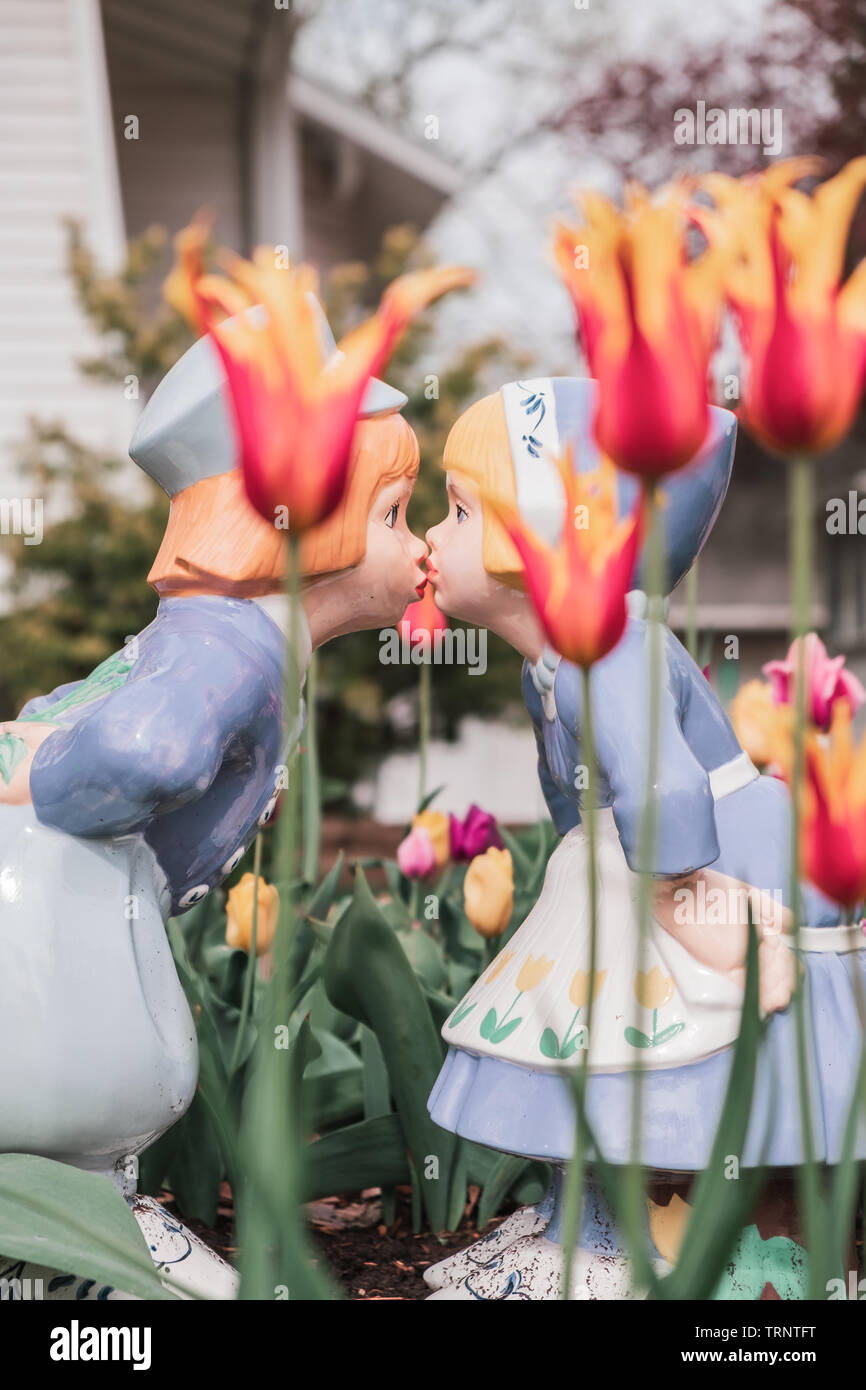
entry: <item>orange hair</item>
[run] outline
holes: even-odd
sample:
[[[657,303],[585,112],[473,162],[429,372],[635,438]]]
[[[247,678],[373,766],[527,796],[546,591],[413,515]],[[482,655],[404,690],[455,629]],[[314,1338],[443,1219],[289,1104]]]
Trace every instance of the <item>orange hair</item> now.
[[[162,595],[224,593],[242,597],[260,596],[278,590],[285,570],[285,534],[262,517],[248,501],[239,468],[191,485],[173,497],[165,535],[147,580]],[[419,468],[419,448],[414,432],[398,413],[360,421],[354,432],[346,491],[339,506],[325,521],[305,533],[300,550],[304,578],[348,568],[359,563],[365,555],[367,524],[373,501],[384,486],[405,476],[414,478]]]
[[[443,456],[444,467],[459,481],[463,477],[481,497],[483,520],[482,557],[485,571],[512,588],[525,589],[524,568],[517,551],[501,523],[485,501],[490,495],[515,508],[517,504],[516,483],[504,408],[500,392],[495,392],[474,403],[456,421],[448,435]]]

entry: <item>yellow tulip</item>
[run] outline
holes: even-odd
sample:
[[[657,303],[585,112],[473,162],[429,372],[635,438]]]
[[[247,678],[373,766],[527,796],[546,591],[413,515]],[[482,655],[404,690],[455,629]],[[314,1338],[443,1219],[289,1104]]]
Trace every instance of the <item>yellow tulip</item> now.
[[[249,951],[252,934],[253,912],[255,897],[255,875],[248,871],[229,892],[226,905],[226,941],[229,946]],[[256,935],[256,955],[261,955],[269,950],[274,940],[278,920],[279,900],[277,888],[260,877],[258,884],[258,911]]]
[[[654,966],[649,972],[637,972],[634,983],[634,991],[639,1003],[646,1009],[659,1009],[673,997],[675,982],[673,978],[663,976],[658,966]]]
[[[544,980],[554,966],[553,960],[548,960],[542,955],[537,958],[529,955],[518,973],[516,984],[517,988],[522,993],[533,989]]]
[[[490,968],[484,977],[485,984],[490,982],[503,972],[506,967],[514,958],[514,952],[510,949],[505,949],[497,955]]]
[[[692,1211],[691,1207],[675,1192],[667,1206],[658,1204],[650,1198],[646,1198],[649,1215],[649,1225],[651,1238],[662,1257],[672,1265],[676,1264],[681,1246]]]
[[[512,859],[509,850],[491,847],[484,854],[476,856],[469,865],[464,882],[464,906],[466,914],[475,930],[485,938],[494,938],[502,934],[511,919],[514,892]]]
[[[738,740],[744,750],[758,766],[765,766],[772,761],[770,727],[776,717],[777,707],[774,702],[770,684],[753,678],[739,688],[730,706],[730,718]]]
[[[411,823],[412,829],[420,828],[426,830],[432,843],[436,859],[436,867],[441,869],[450,857],[450,826],[449,817],[441,811],[425,810],[414,817]]]
[[[573,977],[569,991],[569,999],[575,1008],[583,1008],[589,1001],[589,973],[579,969]],[[592,994],[593,999],[597,998],[606,978],[607,970],[595,973]]]

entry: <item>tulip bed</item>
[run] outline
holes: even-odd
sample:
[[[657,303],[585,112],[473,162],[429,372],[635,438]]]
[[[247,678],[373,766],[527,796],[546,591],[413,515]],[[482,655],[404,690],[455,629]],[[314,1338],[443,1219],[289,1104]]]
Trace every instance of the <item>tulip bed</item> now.
[[[450,859],[423,880],[406,876],[395,859],[367,858],[353,864],[354,890],[342,890],[348,872],[342,856],[317,886],[297,885],[300,921],[295,944],[293,1009],[275,1031],[274,1046],[286,1048],[302,1070],[303,1127],[309,1141],[304,1156],[304,1201],[381,1188],[384,1223],[393,1223],[399,1186],[410,1185],[412,1229],[443,1231],[459,1226],[471,1187],[481,1189],[473,1214],[481,1227],[509,1200],[523,1204],[538,1199],[548,1183],[547,1166],[493,1152],[440,1131],[429,1119],[425,1104],[446,1052],[439,1030],[461,997],[524,919],[537,898],[557,835],[548,821],[514,833],[499,829],[509,848],[491,848],[514,863],[514,888],[508,915],[499,936],[486,938],[470,920],[465,904],[472,910],[471,882],[488,850],[460,863]],[[234,1137],[239,1134],[266,989],[265,971],[243,947],[227,945],[226,893],[217,892],[168,928],[177,967],[197,1017],[201,1067],[200,1086],[189,1112],[142,1157],[141,1190],[156,1193],[167,1187],[184,1219],[215,1226],[223,1181],[235,1188],[241,1183]],[[419,1183],[416,1175],[433,1161],[438,1165],[438,1182]],[[382,883],[379,890],[370,889],[368,877]],[[229,936],[239,928],[229,915]],[[409,834],[429,833],[417,824]]]

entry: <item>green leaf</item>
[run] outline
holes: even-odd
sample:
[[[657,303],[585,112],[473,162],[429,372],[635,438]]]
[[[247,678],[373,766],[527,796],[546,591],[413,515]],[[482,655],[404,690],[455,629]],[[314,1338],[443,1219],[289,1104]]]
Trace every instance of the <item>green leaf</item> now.
[[[242,1003],[244,979],[249,959],[248,952],[234,948],[222,943],[206,946],[202,952],[202,967],[207,979],[217,998],[239,1011]]]
[[[491,1008],[484,1017],[480,1026],[480,1036],[486,1040],[490,1040],[497,1027],[497,1017],[495,1009]]]
[[[564,1046],[562,1050],[562,1058],[566,1059],[572,1056],[576,1051],[585,1047],[587,1039],[587,1032],[585,1027],[581,1027],[569,1041]]]
[[[309,1013],[312,1027],[319,1033],[326,1031],[335,1035],[345,1042],[351,1042],[357,1034],[359,1026],[354,1018],[335,1009],[326,992],[323,981],[319,978],[306,999],[299,1000],[297,1007],[302,1008]]]
[[[652,1046],[659,1046],[676,1036],[685,1026],[684,1022],[680,1021],[669,1026],[660,1032],[655,1034],[652,1039]]]
[[[516,873],[523,881],[531,876],[533,867],[531,858],[522,847],[514,834],[502,826],[498,826],[499,833],[506,848],[511,852]]]
[[[52,1160],[28,1154],[1,1154],[0,1159],[0,1250],[5,1257],[26,1261],[108,1285],[144,1299],[160,1300],[175,1299],[158,1278],[144,1238],[125,1201],[105,1177]]]
[[[223,1176],[223,1160],[220,1146],[211,1115],[200,1093],[196,1092],[188,1111],[168,1134],[175,1136],[168,1163],[166,1181],[185,1220],[197,1220],[212,1228],[216,1221],[220,1187]]]
[[[331,1001],[338,1008],[356,1018],[374,1031],[386,1062],[394,1102],[417,1173],[429,1220],[434,1230],[442,1229],[447,1222],[449,1183],[457,1141],[454,1135],[435,1127],[427,1112],[426,1102],[441,1068],[444,1046],[435,1027],[428,1004],[402,948],[378,908],[362,872],[358,870],[352,902],[334,930],[324,965],[324,980]],[[427,1157],[434,1154],[439,1160],[438,1181],[426,1177]]]
[[[191,964],[177,918],[169,918],[166,928],[181,983],[195,1014],[199,1056],[199,1089],[214,1121],[230,1183],[236,1189],[240,1180],[237,1143],[239,1127],[239,1114],[232,1102],[227,1071],[228,1060],[224,1055],[219,1026],[215,1014],[216,1002],[207,981]]]
[[[408,1182],[410,1177],[404,1136],[399,1117],[393,1113],[344,1127],[313,1142],[306,1151],[304,1200],[309,1201],[339,1193],[356,1191],[375,1186],[385,1188]]]
[[[479,965],[467,966],[450,959],[447,963],[448,977],[448,993],[453,997],[459,999],[466,995],[477,979],[479,974]]]
[[[558,1037],[554,1030],[550,1027],[546,1027],[543,1032],[539,1044],[540,1050],[544,1056],[552,1059],[560,1057],[560,1047]]]
[[[308,901],[304,909],[304,917],[322,920],[326,919],[336,896],[344,861],[344,855],[341,849],[333,866]]]
[[[304,1073],[303,1088],[305,1109],[309,1119],[309,1127],[316,1130],[360,1118],[363,1110],[363,1063],[354,1050],[334,1034],[317,1029],[311,1031],[311,1036],[320,1049],[319,1056],[308,1061]]]
[[[431,1017],[437,1032],[440,1033],[451,1014],[454,1006],[454,998],[442,994],[429,988],[421,982],[422,991],[429,1008]]]
[[[447,986],[447,974],[441,950],[428,934],[422,930],[411,929],[397,933],[397,938],[421,984],[434,991],[438,991]]]
[[[429,807],[432,802],[444,788],[444,783],[424,796],[424,798],[419,802],[416,814],[420,814]]]
[[[763,1168],[741,1169],[738,1182],[726,1179],[726,1155],[742,1153],[749,1122],[759,1048],[765,1026],[760,1019],[758,1004],[758,952],[755,928],[750,925],[743,1010],[723,1107],[708,1163],[697,1179],[690,1200],[692,1211],[674,1271],[657,1285],[657,1296],[674,1300],[686,1298],[705,1299],[710,1297],[765,1182]],[[769,1142],[771,1128],[769,1124],[765,1142]]]
[[[490,1042],[495,1045],[505,1040],[522,1022],[522,1017],[518,1017],[503,1025],[490,1034]]]
[[[827,1268],[820,1272],[828,1277],[845,1277],[849,1264],[849,1255],[855,1223],[859,1164],[853,1157],[854,1147],[864,1108],[864,1085],[866,1081],[866,1044],[863,1045],[844,1134],[839,1163],[835,1166],[827,1216],[828,1237],[827,1242]]]
[[[364,1115],[366,1119],[375,1118],[390,1113],[391,1109],[390,1087],[386,1065],[377,1039],[369,1028],[360,1024],[361,1040],[361,1058],[363,1066],[363,1089]]]
[[[478,1226],[482,1229],[497,1212],[511,1189],[523,1177],[530,1167],[532,1161],[520,1156],[501,1154],[483,1189],[479,1205]]]
[[[475,1001],[467,1006],[459,1007],[455,1012],[449,1023],[449,1027],[455,1027],[460,1023],[473,1011],[476,1006]]]
[[[632,1047],[647,1048],[652,1045],[652,1039],[643,1032],[632,1027],[627,1026],[624,1033],[625,1039]]]
[[[465,1144],[458,1142],[456,1149],[450,1180],[450,1188],[448,1212],[448,1229],[456,1229],[459,1225],[463,1215],[467,1199],[467,1174],[468,1158]]]

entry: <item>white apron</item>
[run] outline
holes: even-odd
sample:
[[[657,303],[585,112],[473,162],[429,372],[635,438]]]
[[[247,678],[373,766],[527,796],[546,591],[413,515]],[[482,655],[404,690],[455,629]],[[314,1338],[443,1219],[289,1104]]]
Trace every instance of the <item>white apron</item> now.
[[[31,1152],[109,1174],[118,1160],[140,1152],[185,1112],[194,1094],[199,1066],[194,1023],[178,979],[163,921],[171,905],[165,877],[150,847],[139,833],[94,841],[72,836],[40,824],[31,805],[0,805],[0,1011],[4,1056],[0,1074],[0,1152]]]
[[[744,991],[729,978],[700,963],[652,918],[641,950],[638,908],[639,876],[628,867],[610,807],[596,812],[597,864],[596,990],[592,1015],[591,1070],[616,1073],[639,1064],[647,1068],[669,1068],[704,1058],[732,1044],[739,1033]],[[550,858],[541,895],[523,924],[459,1004],[441,1031],[448,1044],[476,1055],[492,1057],[530,1069],[554,1072],[582,1064],[589,1040],[586,1028],[591,941],[588,883],[588,839],[580,825],[567,833]],[[710,774],[715,800],[748,784],[759,774],[745,754]]]

